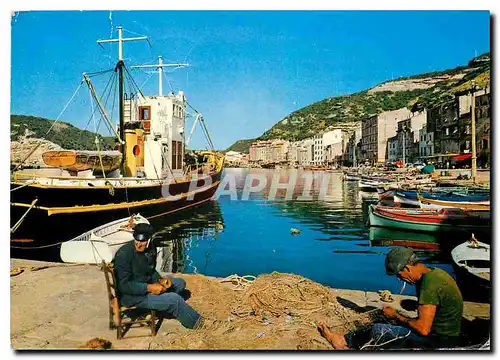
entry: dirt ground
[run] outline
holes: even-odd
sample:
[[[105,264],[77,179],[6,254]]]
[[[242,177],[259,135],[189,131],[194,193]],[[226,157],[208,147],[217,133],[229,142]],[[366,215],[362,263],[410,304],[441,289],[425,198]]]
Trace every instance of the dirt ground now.
[[[295,310],[290,311],[290,315],[274,317],[254,317],[243,323],[230,311],[244,303],[241,292],[230,282],[221,283],[221,279],[193,275],[175,274],[185,279],[192,294],[188,302],[214,323],[203,331],[185,329],[178,321],[171,319],[164,320],[156,337],[152,337],[148,328],[134,328],[129,330],[121,340],[116,340],[116,331],[108,328],[109,317],[106,288],[103,273],[97,266],[57,264],[11,259],[11,344],[14,350],[45,349],[78,349],[94,338],[100,338],[111,342],[113,349],[157,350],[188,349],[332,349],[329,345],[317,332],[314,323],[309,323]],[[369,292],[326,288],[330,293],[326,307],[335,305],[346,317],[355,317],[367,311],[384,306],[377,293]],[[466,303],[464,317],[490,320],[490,304]],[[415,316],[416,312],[407,312],[401,308],[401,300],[415,297],[393,295],[395,300],[391,305],[410,316]],[[314,316],[314,298],[306,298],[301,306],[308,305],[310,312]],[[213,289],[223,292],[223,296],[217,297],[212,296]],[[331,321],[331,326],[335,326],[333,319],[324,318],[325,322]],[[302,277],[309,284],[317,284]],[[229,298],[239,301],[231,304]],[[319,314],[316,320],[324,319]],[[299,309],[298,303],[293,309]]]

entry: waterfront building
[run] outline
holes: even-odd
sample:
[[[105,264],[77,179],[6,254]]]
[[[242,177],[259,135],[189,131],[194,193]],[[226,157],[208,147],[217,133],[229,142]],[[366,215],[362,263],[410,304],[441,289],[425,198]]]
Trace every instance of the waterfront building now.
[[[312,163],[315,165],[319,165],[324,163],[325,159],[323,140],[323,138],[322,134],[318,134],[313,137],[313,158]]]
[[[406,108],[385,112],[362,120],[362,128],[361,151],[360,157],[362,161],[367,161],[371,163],[384,163],[387,159],[387,140],[397,134],[397,123],[401,120],[408,119],[411,115],[410,110]]]
[[[387,144],[388,150],[388,162],[392,163],[398,160],[398,148],[399,146],[398,135],[396,135],[388,139],[388,146]]]
[[[491,119],[490,96],[490,90],[489,86],[484,89],[477,90],[475,93],[475,106],[476,144],[476,152],[478,159],[480,153],[483,152],[483,158],[489,150],[490,126]],[[471,115],[472,95],[466,90],[456,94],[457,103],[459,107],[458,110],[458,125],[459,129],[458,142],[458,147],[460,154],[467,154],[471,153],[472,147]]]
[[[334,130],[323,133],[324,160],[324,164],[325,163],[330,165],[339,163],[342,159],[344,153],[347,146],[348,140],[348,134],[345,130],[341,129],[334,129]]]
[[[413,113],[408,119],[401,120],[397,124],[397,139],[398,143],[397,150],[397,160],[405,160],[405,163],[413,162],[420,156],[419,152],[420,144],[420,131],[422,127],[427,121],[427,111],[425,110]],[[403,158],[403,149],[405,153]]]
[[[419,157],[423,160],[424,160],[428,157],[432,157],[434,154],[434,137],[433,139],[434,133],[429,131],[427,131],[427,124],[423,124],[420,130],[419,153]]]
[[[361,145],[360,143],[362,135],[362,124],[360,123],[350,131],[348,140],[345,152],[344,160],[349,164],[355,165],[359,163],[360,156],[361,150]]]
[[[228,165],[235,166],[239,166],[243,165],[245,156],[246,154],[234,151],[228,151],[225,155],[225,160]]]
[[[274,139],[272,140],[264,140],[255,142],[251,144],[249,152],[249,161],[252,163],[278,163],[286,161],[287,157],[288,146],[289,142],[281,139]]]

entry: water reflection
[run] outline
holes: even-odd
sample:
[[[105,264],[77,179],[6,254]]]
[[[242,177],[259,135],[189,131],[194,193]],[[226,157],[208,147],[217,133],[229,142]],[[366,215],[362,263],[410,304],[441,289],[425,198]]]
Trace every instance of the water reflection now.
[[[368,205],[376,202],[374,195],[360,192],[356,182],[343,182],[340,173],[332,173],[295,170],[245,169],[226,169],[224,176],[230,175],[236,190],[231,196],[229,191],[221,195],[217,200],[198,207],[157,219],[152,225],[159,230],[157,243],[159,251],[158,270],[166,272],[202,273],[207,275],[225,277],[231,274],[254,275],[275,271],[295,273],[334,287],[376,291],[382,289],[398,292],[402,285],[396,279],[385,274],[384,261],[385,255],[392,246],[411,246],[423,261],[452,272],[450,254],[451,248],[468,239],[470,234],[463,233],[439,235],[371,227],[366,226]],[[242,200],[247,182],[256,187],[263,178],[266,183],[257,191],[247,193],[249,201]],[[290,235],[291,227],[301,230],[299,235]],[[272,186],[272,181],[279,181],[284,186],[276,188]],[[284,185],[295,180],[294,187],[288,188]]]
[[[204,274],[212,258],[212,254],[215,250],[215,244],[218,238],[218,234],[223,231],[224,227],[222,212],[217,201],[213,201],[194,208],[184,210],[166,217],[156,218],[152,225],[156,228],[157,232],[154,240],[158,250],[157,269],[163,272],[168,272],[197,273],[199,266]],[[199,246],[202,241],[203,245],[206,249],[204,263],[200,265],[197,260],[196,264],[190,256],[190,250],[195,247]]]

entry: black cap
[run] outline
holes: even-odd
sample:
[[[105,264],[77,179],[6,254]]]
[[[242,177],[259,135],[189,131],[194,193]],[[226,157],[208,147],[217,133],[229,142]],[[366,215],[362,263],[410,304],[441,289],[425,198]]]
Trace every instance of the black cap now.
[[[412,249],[404,247],[397,247],[391,249],[387,255],[385,261],[386,274],[391,275],[395,275],[401,271],[408,263],[410,259],[414,253]]]
[[[139,223],[134,227],[134,231],[133,236],[136,241],[146,241],[150,239],[154,232],[154,228],[149,224],[145,223]]]

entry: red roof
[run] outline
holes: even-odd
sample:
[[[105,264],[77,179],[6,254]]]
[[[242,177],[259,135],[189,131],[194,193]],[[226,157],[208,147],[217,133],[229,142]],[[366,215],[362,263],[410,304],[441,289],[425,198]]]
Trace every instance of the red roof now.
[[[461,161],[465,160],[469,158],[471,158],[472,154],[462,154],[464,155],[459,155],[452,158],[453,161]]]

